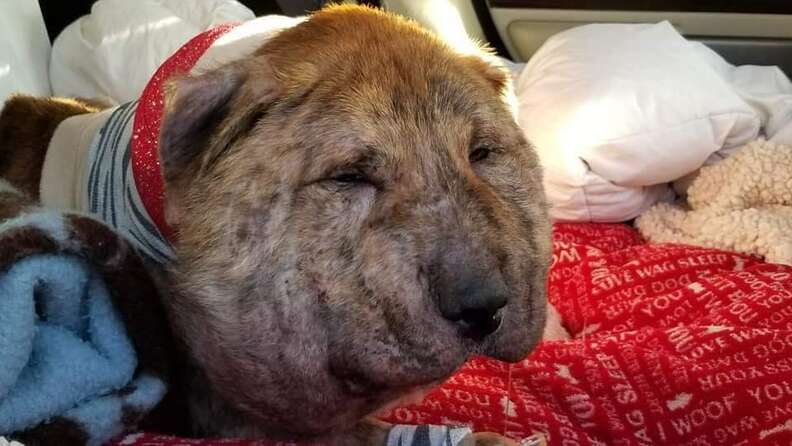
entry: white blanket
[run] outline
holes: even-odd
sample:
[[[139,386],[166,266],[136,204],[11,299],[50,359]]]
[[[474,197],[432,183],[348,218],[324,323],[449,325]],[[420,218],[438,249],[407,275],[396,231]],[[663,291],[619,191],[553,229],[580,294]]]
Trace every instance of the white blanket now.
[[[50,77],[53,93],[58,96],[95,98],[103,97],[119,104],[137,99],[156,69],[171,55],[191,38],[203,31],[226,22],[243,22],[254,18],[254,13],[236,0],[98,0],[92,6],[91,13],[77,20],[64,29],[53,44],[50,66]]]
[[[731,156],[719,163],[704,167],[688,188],[687,203],[679,205],[663,203],[658,204],[639,217],[635,225],[647,239],[656,243],[678,243],[696,245],[733,251],[760,256],[769,262],[792,265],[792,146],[776,144],[761,139],[752,142],[739,149]]]
[[[0,0],[0,105],[11,95],[17,93],[46,96],[51,94],[49,80],[47,74],[47,67],[50,55],[50,43],[38,2],[34,1],[6,0]]]

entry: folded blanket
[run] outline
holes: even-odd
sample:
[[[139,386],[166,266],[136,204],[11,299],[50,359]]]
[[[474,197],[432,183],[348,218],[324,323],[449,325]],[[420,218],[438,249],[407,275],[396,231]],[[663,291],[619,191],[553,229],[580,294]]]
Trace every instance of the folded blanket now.
[[[636,226],[646,238],[653,242],[662,243],[672,242],[724,249],[763,257],[770,262],[792,265],[792,147],[773,143],[760,139],[746,145],[736,151],[734,155],[714,165],[702,168],[692,181],[687,191],[687,206],[662,203],[653,207],[637,219]]]
[[[81,444],[98,445],[123,432],[134,428],[140,419],[159,403],[165,393],[170,361],[167,352],[170,337],[156,288],[141,261],[125,242],[104,225],[89,217],[48,211],[35,207],[5,183],[0,186],[0,434],[29,444]]]

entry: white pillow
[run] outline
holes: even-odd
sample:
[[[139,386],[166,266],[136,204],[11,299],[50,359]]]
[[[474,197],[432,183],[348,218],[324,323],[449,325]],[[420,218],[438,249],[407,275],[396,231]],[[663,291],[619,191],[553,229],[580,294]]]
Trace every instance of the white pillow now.
[[[519,77],[516,87],[519,104],[519,121],[527,136],[536,147],[547,174],[546,186],[552,207],[551,215],[558,220],[587,221],[624,221],[635,217],[659,200],[671,197],[667,183],[699,168],[710,155],[721,149],[742,145],[758,135],[760,118],[674,29],[668,22],[652,25],[600,24],[581,26],[551,37],[531,59]]]
[[[50,94],[50,87],[47,70],[50,52],[50,43],[40,9],[38,1],[28,0],[24,1],[16,0],[0,0],[0,109],[2,104],[11,94],[19,92],[34,95],[46,96]]]
[[[203,31],[222,23],[247,21],[255,17],[251,11],[236,0],[98,0],[92,7],[90,15],[82,17],[65,28],[54,42],[50,67],[50,77],[54,94],[61,96],[104,97],[122,103],[137,99],[156,69],[173,53],[191,38]]]

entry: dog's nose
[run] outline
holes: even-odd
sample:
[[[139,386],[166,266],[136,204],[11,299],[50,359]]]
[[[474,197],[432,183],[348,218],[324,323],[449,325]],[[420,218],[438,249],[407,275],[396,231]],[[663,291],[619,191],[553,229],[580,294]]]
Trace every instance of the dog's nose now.
[[[440,312],[445,319],[454,322],[462,336],[479,341],[496,331],[500,326],[502,317],[499,310],[507,304],[508,291],[494,257],[482,243],[471,238],[457,235],[438,246],[433,263],[429,268],[430,276]]]
[[[455,323],[463,336],[476,340],[481,340],[498,329],[501,322],[501,316],[498,311],[506,305],[507,301],[505,289],[500,280],[484,279],[474,277],[451,285],[444,291],[439,292],[439,303],[441,313],[443,317]]]

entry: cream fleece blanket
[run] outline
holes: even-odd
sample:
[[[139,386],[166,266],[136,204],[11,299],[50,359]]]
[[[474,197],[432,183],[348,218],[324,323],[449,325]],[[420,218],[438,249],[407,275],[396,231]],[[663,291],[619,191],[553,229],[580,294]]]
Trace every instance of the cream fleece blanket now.
[[[703,167],[687,188],[687,205],[661,203],[654,206],[636,220],[636,225],[645,238],[654,243],[681,243],[728,250],[760,256],[769,262],[792,265],[792,146],[780,145],[760,139],[745,145],[728,158],[714,165]]]

